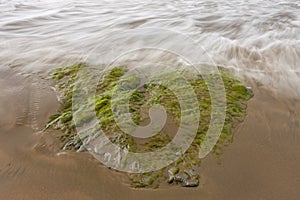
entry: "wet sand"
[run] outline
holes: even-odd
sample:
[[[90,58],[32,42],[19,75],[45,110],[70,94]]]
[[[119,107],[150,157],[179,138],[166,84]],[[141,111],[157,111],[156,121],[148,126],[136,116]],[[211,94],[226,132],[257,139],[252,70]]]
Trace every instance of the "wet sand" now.
[[[256,90],[254,99],[248,103],[248,115],[243,123],[236,131],[233,143],[226,148],[223,156],[221,165],[214,165],[215,161],[210,156],[203,164],[203,173],[205,177],[205,183],[204,188],[212,192],[216,195],[216,199],[271,199],[286,199],[293,200],[299,199],[300,195],[299,187],[300,181],[300,140],[299,135],[300,131],[299,120],[299,116],[300,102],[296,100],[288,100],[281,96],[277,96],[261,89],[261,91]]]
[[[300,103],[296,100],[288,99],[283,96],[273,94],[262,88],[254,87],[255,97],[249,101],[248,114],[243,124],[239,126],[235,132],[234,142],[225,148],[225,152],[221,159],[221,164],[217,163],[214,156],[209,156],[202,162],[201,171],[201,185],[197,188],[164,187],[157,190],[139,190],[130,188],[126,175],[109,170],[103,166],[89,154],[72,152],[57,154],[59,150],[59,143],[55,137],[57,133],[51,131],[43,133],[39,131],[48,120],[49,116],[55,112],[58,106],[54,92],[50,88],[49,82],[34,76],[26,77],[18,74],[12,69],[2,69],[0,75],[0,161],[0,199],[94,199],[108,200],[121,199],[184,199],[226,200],[237,199],[281,199],[299,199],[300,195],[298,188],[300,181],[300,159],[299,155],[300,141],[298,134],[300,130],[299,113]]]

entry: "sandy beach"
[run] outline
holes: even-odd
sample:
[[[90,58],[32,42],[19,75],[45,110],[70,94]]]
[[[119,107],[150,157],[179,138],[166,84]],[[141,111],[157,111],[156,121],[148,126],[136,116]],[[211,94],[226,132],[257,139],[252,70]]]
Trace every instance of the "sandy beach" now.
[[[32,76],[26,77],[17,73],[14,69],[7,68],[1,71],[1,99],[0,160],[0,199],[116,199],[133,199],[210,199],[214,200],[227,199],[281,199],[298,199],[300,194],[298,188],[300,173],[299,169],[300,161],[298,154],[300,149],[299,138],[300,125],[298,121],[300,104],[296,99],[288,99],[283,96],[273,94],[265,89],[252,85],[255,96],[249,102],[245,121],[236,129],[233,143],[226,147],[224,153],[221,157],[221,162],[217,162],[216,157],[211,155],[205,158],[201,165],[201,182],[199,187],[191,189],[176,187],[163,187],[157,190],[145,189],[130,189],[127,175],[110,170],[102,165],[88,153],[60,152],[60,144],[55,131],[40,132],[50,115],[56,112],[59,106],[54,92],[50,89],[51,83],[40,78]]]
[[[245,1],[183,0],[162,1],[158,0],[116,0],[106,1],[84,0],[0,0],[0,179],[0,200],[39,200],[43,199],[68,200],[130,200],[135,199],[154,200],[300,200],[300,83],[300,0],[275,1],[271,0],[258,1],[254,0]],[[113,66],[147,67],[150,71],[161,73],[166,66],[187,68],[194,66],[207,68],[216,67],[225,68],[232,72],[253,90],[254,96],[247,103],[247,112],[244,121],[235,128],[233,142],[223,149],[224,153],[218,158],[211,153],[202,160],[200,168],[200,186],[193,188],[186,188],[175,185],[162,184],[158,189],[133,189],[127,174],[108,169],[87,152],[61,151],[62,144],[58,137],[62,133],[52,129],[42,131],[52,115],[58,112],[60,104],[53,88],[55,80],[49,80],[49,76],[56,68],[69,66],[78,62],[85,62],[92,66],[102,67],[109,64]],[[72,118],[68,110],[69,123]]]

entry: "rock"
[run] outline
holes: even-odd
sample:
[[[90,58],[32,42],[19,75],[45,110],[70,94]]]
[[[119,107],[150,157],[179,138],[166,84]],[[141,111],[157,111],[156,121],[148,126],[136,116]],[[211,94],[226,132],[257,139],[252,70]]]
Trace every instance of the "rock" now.
[[[194,176],[195,176],[194,170],[186,170],[188,169],[184,170],[184,171],[189,177],[190,178]]]
[[[86,151],[86,149],[84,145],[81,145],[77,150],[77,152],[82,152]]]
[[[170,184],[174,182],[175,177],[174,176],[170,176],[168,180],[169,185]]]
[[[188,177],[184,174],[180,175],[175,175],[175,176],[173,175],[169,176],[168,184],[169,182],[169,184],[174,183],[182,183],[187,180]]]
[[[199,186],[199,180],[194,180],[196,181],[184,181],[182,185],[184,187],[195,187]]]
[[[182,183],[185,179],[179,175],[175,175],[177,176],[174,176],[174,182],[178,183]]]
[[[199,186],[199,177],[195,176],[192,176],[194,177],[185,180],[182,185],[184,187],[195,187]]]
[[[195,187],[199,186],[199,181],[198,177],[194,176],[193,173],[194,172],[189,171],[188,175],[186,171],[185,173],[178,175],[173,175],[172,170],[169,170],[169,177],[168,182],[169,184],[176,183],[181,183],[183,187]]]

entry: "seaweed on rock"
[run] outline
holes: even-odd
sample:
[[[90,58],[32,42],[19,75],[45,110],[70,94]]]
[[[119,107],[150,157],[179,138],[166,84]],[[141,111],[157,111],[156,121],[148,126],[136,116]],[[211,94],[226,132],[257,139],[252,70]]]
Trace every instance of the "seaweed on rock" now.
[[[146,140],[138,140],[122,132],[119,127],[115,125],[115,121],[112,111],[112,92],[117,85],[118,81],[122,82],[121,86],[125,89],[130,89],[134,88],[140,84],[139,78],[132,76],[122,80],[122,76],[126,73],[127,68],[123,66],[121,67],[116,67],[106,73],[102,80],[97,85],[94,105],[96,116],[101,118],[99,124],[111,141],[122,148],[126,148],[132,152],[145,152],[157,150],[169,143],[176,132],[179,125],[181,112],[177,97],[172,91],[165,87],[154,83],[145,84],[138,88],[131,94],[129,104],[131,116],[135,124],[146,124],[150,117],[144,113],[154,104],[159,104],[163,105],[167,112],[168,118],[172,123],[170,127],[163,128],[160,133]],[[202,77],[190,78],[188,80],[198,98],[199,108],[201,113],[198,130],[194,140],[188,150],[184,153],[182,157],[169,166],[156,172],[141,174],[130,174],[132,186],[137,188],[146,187],[158,188],[159,184],[168,180],[169,184],[180,184],[187,187],[193,187],[199,185],[199,175],[195,172],[201,161],[198,155],[200,146],[203,141],[211,119],[211,100],[208,88]],[[61,101],[61,105],[58,113],[50,117],[50,121],[46,126],[46,128],[52,127],[60,130],[64,133],[60,136],[64,149],[79,149],[83,143],[76,134],[75,126],[72,120],[72,92],[77,72],[88,65],[84,63],[79,63],[66,68],[57,68],[51,76],[56,82],[57,89],[64,97]],[[246,112],[247,102],[253,95],[252,91],[246,87],[239,81],[231,76],[222,69],[221,74],[226,91],[226,117],[223,129],[218,142],[213,149],[213,153],[218,156],[222,154],[224,146],[232,141],[234,128],[243,121]],[[89,120],[88,115],[81,120],[83,124]],[[210,74],[208,78],[214,78],[214,74]],[[115,100],[121,102],[123,98]]]

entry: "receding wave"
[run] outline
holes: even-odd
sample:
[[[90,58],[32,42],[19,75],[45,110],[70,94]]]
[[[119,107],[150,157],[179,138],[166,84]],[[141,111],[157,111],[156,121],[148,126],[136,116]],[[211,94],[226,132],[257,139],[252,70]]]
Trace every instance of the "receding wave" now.
[[[190,1],[178,0],[171,3],[159,1],[143,1],[139,0],[129,1],[100,1],[84,0],[52,1],[48,0],[36,1],[19,0],[9,1],[5,0],[0,2],[0,60],[1,66],[15,67],[24,72],[47,72],[52,68],[62,64],[84,58],[95,48],[110,39],[112,33],[119,34],[122,39],[126,38],[122,44],[125,52],[127,46],[134,44],[137,48],[143,47],[147,44],[165,44],[170,49],[182,48],[192,52],[191,47],[184,41],[177,41],[176,37],[165,34],[165,30],[174,31],[192,38],[198,45],[202,47],[216,64],[236,70],[240,76],[250,79],[254,79],[270,89],[285,93],[287,88],[293,89],[293,95],[299,96],[300,86],[294,81],[299,81],[300,45],[300,37],[299,2],[295,0],[276,2],[270,0],[264,1],[253,0],[245,2],[235,1]],[[143,36],[138,39],[126,33],[127,30],[136,30],[137,35]],[[155,37],[147,36],[148,32],[143,29],[155,27],[154,33]],[[168,58],[156,56],[157,62],[161,62]],[[110,51],[113,46],[113,42],[111,46],[100,51]],[[99,55],[104,52],[97,52]]]

